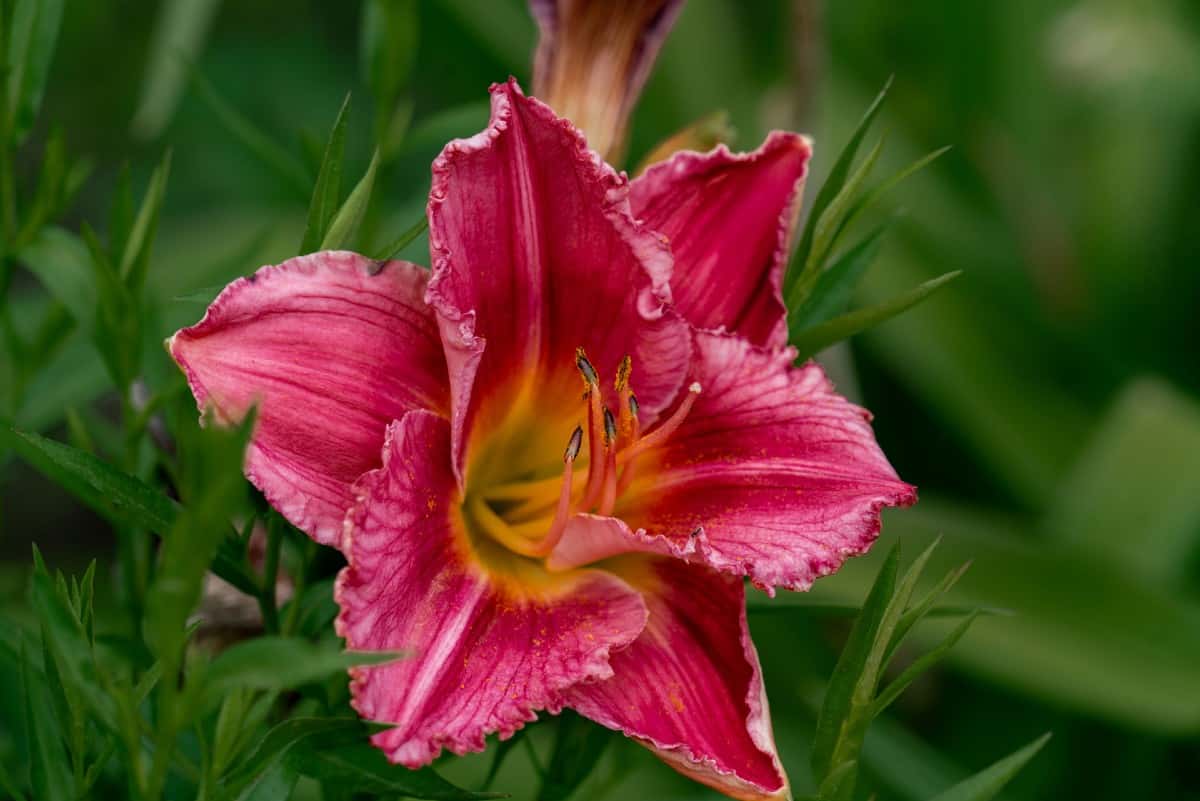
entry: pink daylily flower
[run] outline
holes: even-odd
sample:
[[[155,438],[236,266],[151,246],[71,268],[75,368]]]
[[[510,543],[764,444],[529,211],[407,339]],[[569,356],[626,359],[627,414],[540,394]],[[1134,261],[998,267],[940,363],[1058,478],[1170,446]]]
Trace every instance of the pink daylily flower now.
[[[413,767],[429,764],[444,747],[456,753],[482,750],[487,734],[511,735],[541,712],[569,708],[643,743],[674,768],[735,798],[787,798],[789,785],[775,748],[759,664],[745,618],[743,576],[761,587],[800,590],[868,548],[879,532],[881,508],[915,501],[875,443],[866,412],[837,395],[815,362],[794,367],[778,288],[811,148],[803,137],[776,132],[754,153],[681,153],[630,183],[590,150],[578,129],[510,82],[492,88],[492,121],[480,135],[449,143],[435,162],[429,207],[432,273],[405,262],[378,262],[344,251],[298,257],[230,284],[199,323],[169,341],[199,403],[235,420],[257,402],[259,417],[245,472],[281,513],[320,542],[340,548],[349,562],[337,581],[338,631],[352,649],[409,649],[412,659],[352,671],[353,706],[365,717],[394,724],[373,739],[391,760]]]

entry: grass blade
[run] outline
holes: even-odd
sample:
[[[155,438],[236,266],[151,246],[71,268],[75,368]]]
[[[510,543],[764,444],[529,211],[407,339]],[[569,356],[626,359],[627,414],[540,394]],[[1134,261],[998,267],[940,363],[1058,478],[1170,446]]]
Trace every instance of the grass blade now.
[[[830,345],[853,336],[877,325],[911,308],[960,275],[962,271],[954,271],[925,282],[909,291],[877,305],[854,311],[792,335],[791,343],[798,351],[798,360],[809,358]]]
[[[365,214],[371,198],[376,173],[380,157],[377,149],[364,175],[352,191],[333,219],[326,235],[320,246],[321,250],[339,249],[351,242]]]
[[[1025,747],[1002,759],[980,772],[938,795],[930,801],[990,801],[1044,746],[1051,737],[1051,733],[1046,733]]]
[[[344,147],[347,119],[351,96],[347,94],[336,118],[325,149],[310,203],[306,225],[299,251],[300,255],[315,252],[324,239],[340,202],[341,181],[344,159]]]

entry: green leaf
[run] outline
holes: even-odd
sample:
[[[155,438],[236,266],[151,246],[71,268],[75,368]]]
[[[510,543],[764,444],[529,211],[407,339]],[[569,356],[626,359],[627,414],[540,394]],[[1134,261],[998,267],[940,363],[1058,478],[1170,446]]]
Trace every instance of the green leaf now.
[[[794,330],[802,331],[823,323],[844,312],[849,306],[854,289],[870,265],[875,261],[881,245],[882,237],[888,228],[886,224],[877,228],[839,256],[829,268],[820,273],[805,301],[797,307],[788,309],[789,324]]]
[[[840,655],[826,690],[814,737],[811,755],[811,764],[814,776],[822,781],[830,775],[836,767],[832,762],[842,728],[850,713],[854,691],[862,676],[880,625],[893,596],[898,572],[900,551],[898,543],[890,551],[874,582]]]
[[[175,525],[180,509],[177,503],[135,477],[120,471],[93,455],[35,434],[0,425],[0,442],[14,450],[19,456],[44,475],[64,487],[91,508],[114,522],[145,528],[160,535],[167,532]],[[213,572],[241,591],[253,594],[257,592],[257,584],[244,566],[241,547],[225,522],[225,542],[213,566]]]
[[[869,712],[869,717],[874,718],[896,700],[903,691],[917,678],[941,661],[962,638],[978,616],[977,614],[970,614],[940,643],[935,648],[919,657],[879,693]]]
[[[283,180],[303,197],[309,196],[310,178],[308,172],[299,160],[260,130],[221,96],[207,79],[192,65],[188,71],[193,84],[217,119],[235,139],[242,143],[254,156],[277,173]]]
[[[117,710],[109,688],[105,686],[95,663],[92,646],[79,620],[73,615],[66,601],[55,589],[53,583],[43,567],[32,576],[30,595],[31,606],[36,610],[47,649],[53,658],[55,671],[65,685],[69,685],[72,693],[88,707],[92,719],[112,732],[117,730]]]
[[[423,213],[421,218],[415,223],[403,232],[392,242],[387,246],[379,251],[377,258],[389,260],[395,258],[409,245],[428,229],[428,218]]]
[[[1046,733],[1026,746],[933,798],[931,801],[989,801],[996,796],[1011,779],[1039,752],[1050,738],[1052,734]]]
[[[238,801],[287,801],[291,796],[300,778],[300,774],[288,766],[280,762],[272,765],[253,783],[237,796]]]
[[[374,100],[374,140],[386,159],[392,155],[400,144],[410,117],[411,105],[397,105],[401,92],[408,82],[415,60],[418,41],[418,3],[414,0],[368,0],[363,6],[360,42],[361,67]]]
[[[882,136],[849,177],[823,213],[814,230],[812,247],[804,268],[805,276],[796,287],[802,297],[806,297],[815,279],[824,267],[826,257],[835,244],[843,228],[847,210],[851,207],[861,188],[873,170],[881,153],[886,140]]]
[[[83,330],[91,332],[95,323],[96,311],[96,282],[87,248],[78,237],[61,228],[49,227],[42,229],[34,240],[23,248],[18,255],[19,261],[34,274],[50,294],[67,308]]]
[[[889,192],[905,180],[926,167],[951,150],[952,146],[945,146],[929,153],[898,171],[873,189],[858,199],[843,217],[838,235],[844,231],[849,229],[860,216],[875,205]]]
[[[904,612],[894,631],[886,653],[888,659],[903,642],[907,635],[924,617],[932,612],[934,604],[944,596],[957,582],[970,566],[970,561],[946,574],[943,579],[918,602]],[[966,615],[985,614],[986,610],[979,608],[967,610]]]
[[[367,743],[364,736],[360,742],[348,742],[344,735],[318,735],[304,739],[288,751],[284,759],[284,763],[300,774],[347,791],[394,795],[422,799],[436,799],[440,801],[470,801],[474,799],[503,798],[503,794],[471,792],[454,786],[429,768],[414,771],[388,762],[380,750]]]
[[[19,790],[15,781],[8,771],[2,760],[0,760],[0,790],[7,794],[13,801],[25,801],[25,796]]]
[[[348,245],[355,235],[371,199],[375,177],[379,162],[379,151],[376,150],[364,175],[352,191],[331,222],[325,237],[321,243],[320,250],[340,249]]]
[[[14,142],[20,144],[30,131],[39,110],[55,49],[64,8],[65,0],[17,0],[12,17],[11,37],[8,47],[7,79],[9,108],[0,110],[8,119]]]
[[[143,631],[146,642],[155,656],[164,663],[164,674],[170,679],[182,661],[187,619],[200,600],[203,580],[225,537],[230,516],[238,513],[240,504],[246,497],[246,483],[242,476],[244,453],[256,416],[252,411],[238,426],[231,428],[210,425],[205,428],[179,431],[180,483],[188,503],[176,516],[160,547],[157,572],[147,592]]]
[[[140,139],[152,139],[158,137],[169,123],[177,107],[187,80],[186,64],[195,61],[203,46],[221,0],[165,0],[159,7],[144,71],[140,97],[136,111],[130,124],[131,132]]]
[[[41,801],[72,801],[74,794],[70,785],[71,769],[61,735],[61,729],[46,685],[36,676],[31,668],[30,660],[23,645],[21,651],[21,670],[22,696],[25,704],[26,730],[26,739],[29,745],[29,766],[30,782],[35,797]]]
[[[909,291],[877,305],[854,311],[807,329],[792,334],[791,343],[798,350],[798,358],[802,360],[812,356],[829,346],[875,326],[915,306],[946,284],[961,275],[961,271],[953,271],[926,282]]]
[[[168,150],[152,174],[144,197],[122,253],[119,273],[125,284],[135,292],[139,292],[144,284],[151,250],[155,236],[170,170],[171,154]]]
[[[237,644],[223,652],[212,662],[205,674],[205,692],[211,696],[219,696],[230,689],[242,687],[258,690],[285,690],[323,679],[329,675],[355,666],[381,664],[405,657],[403,652],[368,652],[346,651],[335,645],[316,644],[303,639],[277,636],[263,636]]]
[[[564,801],[584,782],[594,769],[611,739],[611,732],[572,712],[564,711],[559,717],[554,747],[539,789],[537,801]]]
[[[263,775],[282,765],[283,759],[288,750],[305,739],[320,734],[332,734],[341,733],[347,737],[363,732],[362,722],[355,718],[326,718],[296,717],[283,721],[271,729],[259,742],[253,752],[222,779],[222,786],[227,793],[234,795],[241,793],[253,784],[261,785],[264,780]]]
[[[948,604],[996,606],[1013,610],[1012,616],[994,618],[979,626],[950,653],[948,662],[971,674],[1029,696],[1142,731],[1189,737],[1200,731],[1200,699],[1195,692],[1195,677],[1200,674],[1200,607],[1167,594],[1162,586],[1141,581],[1127,570],[1069,543],[1029,537],[1028,526],[951,505],[926,493],[919,506],[887,519],[889,533],[914,543],[930,542],[934,531],[945,535],[929,569],[943,574],[971,558],[971,568],[944,597]],[[822,580],[811,592],[815,603],[852,603],[866,592],[880,564],[881,554],[848,561],[836,575]],[[929,621],[911,635],[918,643],[933,645],[950,629],[946,624]]]
[[[877,115],[891,87],[893,78],[889,78],[881,91],[870,105],[831,169],[820,189],[809,212],[800,242],[789,263],[784,282],[783,297],[793,306],[804,298],[793,298],[794,289],[804,276],[812,249],[816,227],[826,210],[841,191],[850,173],[857,151],[874,119]]]
[[[1200,542],[1200,404],[1163,381],[1147,378],[1134,381],[1125,387],[1059,489],[1042,528],[1055,536],[1101,556],[1155,584],[1174,586],[1184,585],[1190,560]]]
[[[344,146],[347,118],[351,97],[347,94],[337,116],[325,149],[310,203],[306,225],[299,251],[300,256],[316,251],[327,234],[331,222],[339,206],[344,155]]]

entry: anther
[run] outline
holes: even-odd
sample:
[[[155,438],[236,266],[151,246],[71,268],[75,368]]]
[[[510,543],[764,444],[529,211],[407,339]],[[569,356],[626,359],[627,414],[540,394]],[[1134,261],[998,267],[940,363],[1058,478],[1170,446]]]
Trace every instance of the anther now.
[[[628,401],[629,412],[634,419],[637,419],[639,415],[639,404],[635,395],[630,394]]]
[[[606,447],[611,445],[615,442],[617,435],[617,429],[616,422],[610,410],[605,406],[603,410],[604,434],[604,440]]]
[[[589,388],[598,385],[598,375],[594,367],[588,359],[584,350],[581,346],[576,348],[576,364]]]
[[[577,425],[572,433],[564,454],[564,462],[574,462],[579,454],[582,445],[583,431],[582,426]]]
[[[618,366],[614,384],[615,389],[619,393],[623,391],[628,385],[632,368],[632,361],[630,355],[625,355]]]

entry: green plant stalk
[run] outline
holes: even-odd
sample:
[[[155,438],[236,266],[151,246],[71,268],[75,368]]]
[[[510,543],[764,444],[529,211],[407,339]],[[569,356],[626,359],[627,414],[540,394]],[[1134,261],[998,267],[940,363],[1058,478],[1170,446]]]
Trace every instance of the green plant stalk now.
[[[280,625],[277,605],[276,590],[282,536],[283,522],[277,513],[271,513],[267,520],[267,538],[262,579],[257,599],[263,618],[264,628],[268,634],[278,634]]]

